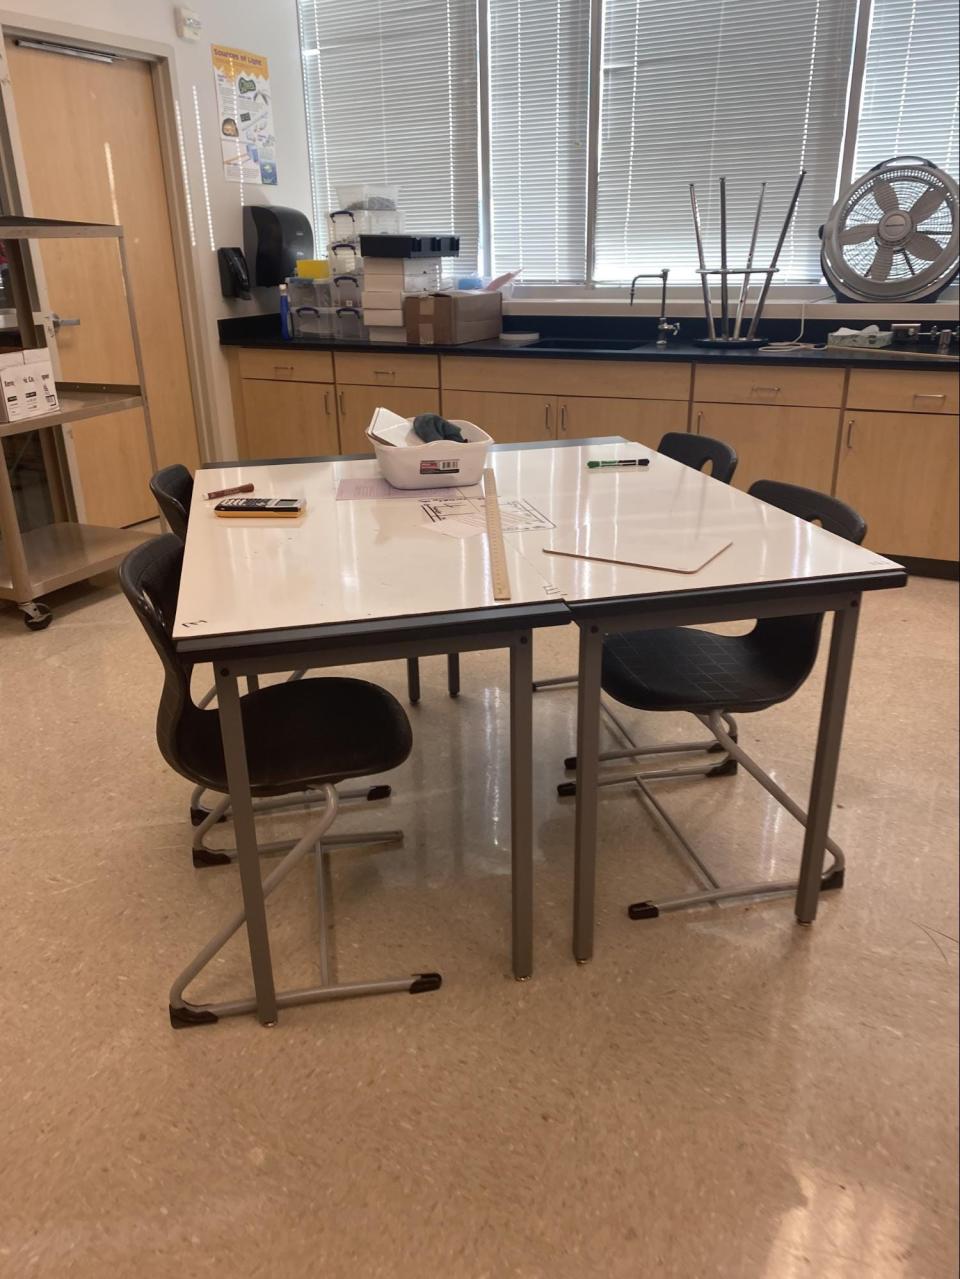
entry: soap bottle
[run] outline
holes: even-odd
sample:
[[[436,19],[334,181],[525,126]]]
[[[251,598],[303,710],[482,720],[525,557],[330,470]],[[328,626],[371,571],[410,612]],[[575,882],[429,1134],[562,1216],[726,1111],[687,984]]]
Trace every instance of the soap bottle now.
[[[282,283],[279,286],[279,305],[281,336],[284,340],[291,340],[293,336],[288,293],[286,284]]]

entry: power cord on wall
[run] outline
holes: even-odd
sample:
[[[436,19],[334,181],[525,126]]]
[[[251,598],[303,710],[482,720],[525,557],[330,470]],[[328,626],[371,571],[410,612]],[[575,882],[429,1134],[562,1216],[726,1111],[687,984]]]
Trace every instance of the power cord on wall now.
[[[825,345],[815,343],[803,342],[807,301],[802,299],[800,306],[801,312],[801,321],[799,333],[793,340],[769,343],[759,350],[763,353],[779,353],[790,350],[814,350]],[[827,294],[811,300],[813,304],[834,299],[832,294]]]

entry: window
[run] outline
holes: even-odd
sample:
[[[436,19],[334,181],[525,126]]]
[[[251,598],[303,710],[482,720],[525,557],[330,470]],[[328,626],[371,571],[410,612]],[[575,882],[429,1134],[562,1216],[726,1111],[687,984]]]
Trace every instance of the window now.
[[[856,0],[791,0],[790,4],[735,0],[606,0],[604,14],[595,280],[626,281],[638,272],[670,267],[672,278],[696,280],[697,261],[688,183],[696,182],[708,266],[719,266],[719,176],[727,176],[729,265],[744,265],[761,181],[767,182],[756,262],[768,262],[800,170],[808,170],[796,217],[779,263],[779,280],[812,280],[820,277],[817,229],[832,204],[840,155]]]
[[[585,278],[588,84],[589,72],[589,4],[579,0],[489,0],[491,262],[493,274],[520,268],[525,281],[581,281]]]
[[[931,161],[956,177],[960,168],[958,149],[958,70],[960,35],[957,0],[874,0],[867,50],[853,177],[859,176],[875,164],[901,154],[918,155]]]
[[[698,280],[688,185],[696,183],[708,266],[719,266],[719,177],[727,178],[729,261],[743,265],[762,182],[767,186],[755,264],[768,263],[801,168],[807,175],[775,282],[819,281],[819,231],[841,186],[879,161],[903,152],[924,155],[956,176],[958,169],[958,0],[459,0],[299,0],[315,228],[321,244],[338,184],[365,180],[397,183],[408,229],[460,234],[459,274],[483,264],[495,274],[519,268],[523,284],[623,285],[638,273],[670,268],[672,282]]]
[[[325,243],[327,212],[337,208],[337,184],[364,181],[400,184],[400,204],[409,230],[460,234],[461,264],[469,270],[476,266],[479,230],[479,201],[477,139],[476,5],[474,0],[372,0],[346,5],[338,0],[300,0],[299,7],[315,232],[319,244]]]

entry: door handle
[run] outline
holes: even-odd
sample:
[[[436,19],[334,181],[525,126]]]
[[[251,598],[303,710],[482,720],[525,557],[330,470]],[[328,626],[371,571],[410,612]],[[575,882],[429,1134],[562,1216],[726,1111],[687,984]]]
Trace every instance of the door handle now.
[[[337,395],[339,407],[340,415],[343,419],[346,415],[343,391],[338,391]]]
[[[698,411],[696,415],[695,424],[695,433],[699,435],[701,434],[701,429],[703,413],[702,411]]]
[[[567,410],[566,402],[560,404],[559,415],[559,429],[561,433],[565,433],[567,428],[566,422]]]
[[[55,313],[51,313],[51,321],[55,331],[65,327],[78,327],[81,323],[81,319],[77,317],[62,317]]]
[[[550,402],[546,402],[544,407],[545,421],[545,432],[549,435],[551,428],[550,424],[551,412],[552,407]]]
[[[329,417],[331,415],[330,408],[330,394],[326,389],[323,393],[324,414]]]
[[[849,451],[853,446],[853,431],[855,422],[855,418],[850,418],[847,423],[846,440],[846,447]]]

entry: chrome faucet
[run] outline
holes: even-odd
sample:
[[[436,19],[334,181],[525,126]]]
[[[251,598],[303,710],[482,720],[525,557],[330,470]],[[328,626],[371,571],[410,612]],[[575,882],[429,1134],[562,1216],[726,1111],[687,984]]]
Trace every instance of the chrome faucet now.
[[[659,279],[661,283],[661,297],[660,314],[657,329],[657,337],[656,346],[661,347],[667,346],[667,337],[679,333],[679,323],[668,323],[666,314],[667,296],[667,282],[670,268],[664,268],[660,271],[655,273],[639,273],[631,280],[629,303],[631,307],[634,303],[636,282],[641,279]]]

